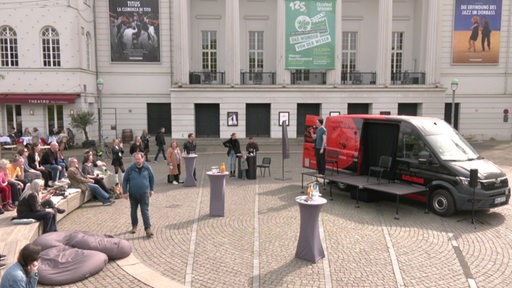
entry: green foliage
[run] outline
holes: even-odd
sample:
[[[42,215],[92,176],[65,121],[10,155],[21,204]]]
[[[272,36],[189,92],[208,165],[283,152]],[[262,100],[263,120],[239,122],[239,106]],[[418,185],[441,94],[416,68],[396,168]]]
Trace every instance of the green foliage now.
[[[71,116],[71,120],[70,125],[74,128],[82,130],[84,134],[85,140],[88,141],[89,139],[87,128],[89,125],[93,125],[96,121],[95,117],[93,112],[89,111],[84,111],[78,110],[75,114]]]

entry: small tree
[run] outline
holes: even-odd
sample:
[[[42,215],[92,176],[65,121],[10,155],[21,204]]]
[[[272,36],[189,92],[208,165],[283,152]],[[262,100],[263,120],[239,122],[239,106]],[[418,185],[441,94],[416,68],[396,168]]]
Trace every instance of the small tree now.
[[[89,135],[88,137],[87,126],[92,125],[96,122],[95,117],[93,112],[88,111],[84,111],[78,110],[75,114],[71,116],[71,120],[70,125],[74,128],[82,130],[86,141],[89,141]]]

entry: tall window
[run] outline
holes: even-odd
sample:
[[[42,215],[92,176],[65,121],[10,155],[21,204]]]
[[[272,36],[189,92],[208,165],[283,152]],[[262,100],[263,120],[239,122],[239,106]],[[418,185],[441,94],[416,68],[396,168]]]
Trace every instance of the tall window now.
[[[5,67],[19,67],[18,54],[18,49],[17,36],[16,32],[12,27],[8,26],[4,26],[0,28],[0,66]]]
[[[41,32],[42,47],[42,51],[43,67],[60,67],[61,65],[60,42],[59,35],[56,29],[52,27],[48,26],[43,28]]]
[[[393,32],[392,36],[391,67],[391,73],[394,81],[395,80],[400,80],[400,76],[402,71],[403,59],[403,43],[404,33],[402,32]]]
[[[87,70],[91,70],[91,50],[92,52],[91,45],[92,45],[91,36],[89,32],[87,32],[86,35],[86,65]]]
[[[249,72],[262,72],[264,63],[263,52],[264,48],[263,31],[249,31]]]
[[[5,130],[10,132],[13,127],[18,131],[22,131],[22,124],[21,109],[21,105],[5,105],[6,109],[6,118],[7,130]]]
[[[341,67],[342,75],[348,75],[353,71],[357,70],[356,66],[357,50],[357,32],[342,32],[342,60]],[[348,79],[343,79],[346,80]]]
[[[63,131],[64,126],[63,115],[63,105],[49,105],[47,106],[48,126],[48,131],[52,131],[52,129],[56,127],[57,129],[58,127],[59,131]]]
[[[217,74],[217,38],[216,31],[202,31],[202,67],[203,71],[210,72],[211,80],[216,80]]]

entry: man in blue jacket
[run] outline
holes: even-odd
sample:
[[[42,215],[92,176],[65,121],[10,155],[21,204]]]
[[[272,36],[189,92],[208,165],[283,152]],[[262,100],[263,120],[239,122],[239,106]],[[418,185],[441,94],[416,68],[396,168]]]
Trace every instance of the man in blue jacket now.
[[[144,154],[141,152],[137,152],[133,154],[134,162],[127,169],[123,178],[123,197],[130,200],[132,230],[129,232],[133,234],[137,232],[138,220],[137,211],[140,204],[143,223],[146,234],[147,237],[151,237],[155,234],[151,231],[151,226],[149,214],[149,198],[154,195],[154,190],[155,180],[153,172],[150,166],[144,162]]]

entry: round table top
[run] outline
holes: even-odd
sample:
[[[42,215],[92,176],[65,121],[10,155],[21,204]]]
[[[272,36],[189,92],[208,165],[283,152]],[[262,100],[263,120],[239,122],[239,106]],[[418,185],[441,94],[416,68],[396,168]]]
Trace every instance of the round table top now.
[[[322,205],[326,203],[327,203],[327,200],[325,198],[319,197],[314,197],[311,199],[310,199],[306,196],[299,196],[295,198],[295,199],[297,203],[311,205]]]
[[[196,154],[183,154],[182,157],[185,158],[194,158],[199,156]]]
[[[222,176],[229,175],[229,172],[225,172],[223,173],[219,172],[215,172],[210,171],[206,172],[207,175],[218,176]]]

